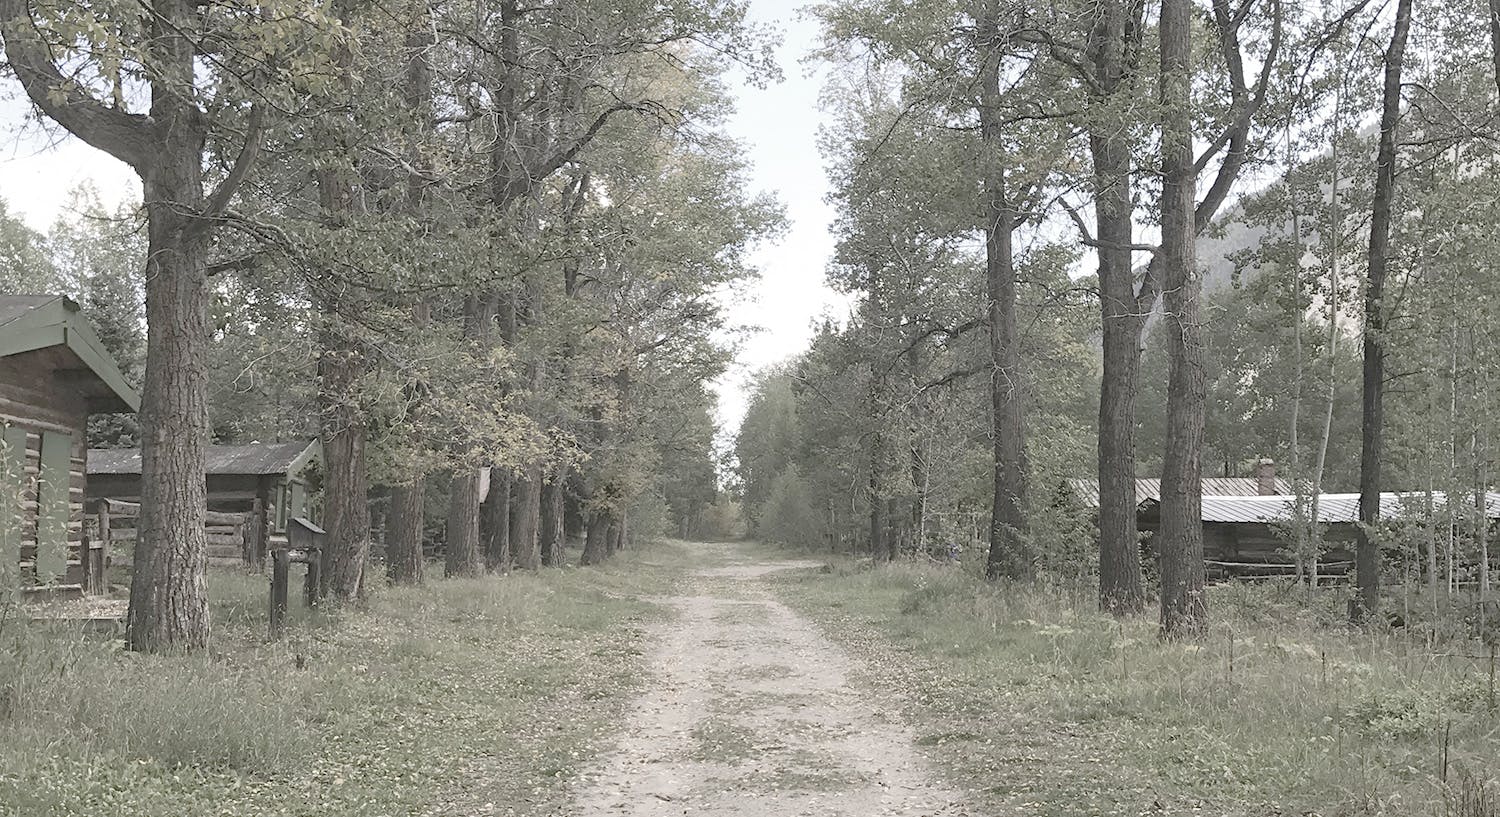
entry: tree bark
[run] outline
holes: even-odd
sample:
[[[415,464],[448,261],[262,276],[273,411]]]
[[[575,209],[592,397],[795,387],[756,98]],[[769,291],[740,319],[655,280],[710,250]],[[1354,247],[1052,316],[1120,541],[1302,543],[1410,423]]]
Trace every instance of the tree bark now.
[[[475,577],[484,573],[479,534],[480,476],[478,469],[464,465],[452,478],[450,488],[450,498],[447,522],[447,536],[445,560],[445,575],[452,577]]]
[[[490,473],[489,494],[483,502],[480,511],[480,535],[482,540],[486,570],[490,572],[508,571],[513,562],[510,520],[512,515],[511,472],[507,469],[492,466]]]
[[[1160,16],[1160,99],[1162,106],[1162,243],[1159,255],[1166,299],[1166,318],[1169,346],[1168,424],[1161,491],[1161,626],[1164,637],[1201,634],[1207,627],[1201,513],[1201,456],[1206,404],[1206,388],[1202,357],[1202,333],[1199,301],[1201,285],[1195,250],[1195,192],[1197,177],[1192,140],[1191,105],[1191,0],[1163,0]]]
[[[561,566],[565,560],[565,540],[564,523],[565,507],[564,486],[566,478],[564,469],[560,469],[543,487],[541,507],[541,523],[539,535],[539,545],[541,564],[548,567]]]
[[[622,549],[624,543],[625,527],[625,514],[623,511],[612,516],[606,534],[606,545],[608,554],[612,556]]]
[[[347,602],[364,594],[364,572],[369,552],[368,484],[365,452],[369,421],[359,403],[359,382],[368,365],[360,343],[344,324],[343,315],[359,313],[363,294],[360,290],[342,290],[326,298],[318,368],[320,421],[327,478],[324,490],[324,525],[327,535],[321,556],[320,591]],[[355,152],[353,119],[347,114],[328,118],[327,142],[317,146],[330,154],[315,173],[322,219],[329,230],[347,229],[350,220],[364,213],[355,176],[345,165]],[[353,54],[347,46],[339,46],[332,61],[339,74],[344,92],[352,99],[356,90],[352,70]],[[351,15],[351,0],[340,0],[333,5],[335,16],[344,24]]]
[[[479,522],[481,498],[480,490],[481,474],[477,466],[464,462],[463,451],[451,482],[447,520],[447,545],[445,571],[448,576],[478,576],[484,571]],[[493,334],[492,330],[499,307],[497,296],[491,293],[467,296],[464,307],[464,337],[477,351],[484,352]]]
[[[338,336],[326,337],[319,363],[323,420],[323,441],[326,476],[324,495],[324,526],[327,532],[321,575],[327,594],[347,602],[364,594],[364,573],[370,546],[370,524],[366,459],[367,421],[354,399],[364,357],[355,345]],[[337,330],[331,330],[325,335],[334,335]]]
[[[877,417],[873,427],[870,453],[868,490],[869,494],[868,522],[869,526],[869,545],[871,556],[876,562],[890,561],[893,557],[888,515],[888,504],[884,496],[884,434],[878,429],[882,419]]]
[[[531,464],[524,467],[515,480],[515,496],[511,524],[511,544],[515,564],[518,569],[535,570],[541,566],[541,557],[539,537],[539,525],[541,512],[542,470],[540,464]]]
[[[413,484],[393,486],[390,496],[390,510],[387,518],[386,541],[386,556],[388,577],[394,585],[416,585],[423,581],[425,567],[423,549],[425,494],[423,482],[419,480]]]
[[[1380,543],[1372,536],[1372,527],[1378,523],[1383,445],[1383,406],[1385,339],[1384,291],[1390,255],[1390,234],[1396,175],[1396,138],[1400,115],[1402,70],[1414,0],[1398,0],[1395,23],[1389,45],[1384,54],[1383,102],[1378,145],[1364,305],[1362,408],[1359,517],[1360,522],[1356,553],[1357,596],[1350,608],[1351,622],[1361,623],[1378,611],[1380,599]]]
[[[597,510],[588,513],[584,546],[580,557],[579,564],[585,566],[601,564],[608,557],[608,537],[611,526],[611,517],[609,513],[601,510]]]

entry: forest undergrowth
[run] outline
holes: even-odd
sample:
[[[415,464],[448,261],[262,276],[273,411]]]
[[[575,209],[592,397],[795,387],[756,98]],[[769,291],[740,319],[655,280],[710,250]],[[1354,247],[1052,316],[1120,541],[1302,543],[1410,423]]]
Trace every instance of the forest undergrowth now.
[[[1091,593],[988,584],[952,566],[905,562],[879,567],[840,560],[821,570],[784,574],[775,585],[788,602],[823,623],[833,637],[864,659],[874,684],[890,693],[914,725],[931,759],[976,793],[976,802],[993,814],[1066,815],[1210,814],[1217,815],[1431,815],[1487,817],[1500,813],[1500,722],[1486,649],[1476,641],[1429,642],[1403,629],[1353,633],[1338,624],[1345,594],[1321,591],[1315,598],[1287,587],[1229,585],[1210,588],[1216,617],[1209,638],[1199,642],[1161,642],[1154,617],[1120,620],[1098,613]]]
[[[313,616],[302,610],[284,641],[265,643],[267,594],[265,578],[241,572],[214,572],[210,587],[217,638],[211,651],[190,656],[151,656],[123,651],[116,635],[86,635],[6,618],[0,630],[0,816],[45,817],[93,813],[122,817],[167,815],[504,815],[551,815],[566,802],[567,786],[639,682],[643,625],[662,612],[640,599],[663,593],[681,573],[682,551],[664,545],[629,552],[607,567],[433,582],[418,588],[380,588],[363,608]]]

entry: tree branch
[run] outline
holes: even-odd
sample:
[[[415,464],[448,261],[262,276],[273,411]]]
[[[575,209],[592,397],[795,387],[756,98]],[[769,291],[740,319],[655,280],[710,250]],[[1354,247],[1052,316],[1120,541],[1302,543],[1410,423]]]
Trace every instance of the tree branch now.
[[[247,123],[244,139],[234,163],[229,172],[209,196],[202,214],[195,228],[200,229],[211,220],[216,219],[224,213],[259,155],[264,127],[264,107],[258,102],[252,104]]]
[[[25,0],[0,0],[0,33],[8,61],[31,101],[46,115],[79,139],[129,165],[143,175],[152,150],[153,129],[149,118],[104,105],[77,84],[62,75],[45,40],[31,15],[30,4]]]

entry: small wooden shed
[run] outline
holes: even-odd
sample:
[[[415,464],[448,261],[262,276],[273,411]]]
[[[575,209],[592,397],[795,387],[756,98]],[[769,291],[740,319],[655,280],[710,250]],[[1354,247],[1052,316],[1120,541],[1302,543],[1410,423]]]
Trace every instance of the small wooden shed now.
[[[1292,571],[1291,559],[1284,553],[1288,545],[1287,525],[1297,516],[1297,497],[1288,495],[1272,496],[1204,496],[1200,507],[1206,565],[1209,578],[1286,575]],[[1317,497],[1317,520],[1322,529],[1321,575],[1342,576],[1352,569],[1356,544],[1359,538],[1358,493],[1324,493]],[[1449,500],[1444,492],[1434,491],[1430,495],[1425,492],[1382,492],[1379,499],[1381,520],[1425,520],[1429,501],[1433,513],[1441,513]],[[1157,530],[1160,518],[1159,500],[1148,500],[1140,509],[1143,530]],[[1500,517],[1500,493],[1489,493],[1486,498],[1486,516],[1492,523]],[[1311,497],[1303,497],[1303,513],[1310,513]]]
[[[81,591],[89,582],[85,574],[89,561],[85,541],[83,502],[87,487],[86,461],[88,416],[97,413],[126,413],[138,410],[139,399],[74,302],[62,296],[0,295],[0,460],[4,489],[0,522],[0,593],[9,594],[22,587],[70,588]]]
[[[249,555],[258,560],[264,557],[271,540],[285,535],[288,520],[298,517],[314,518],[310,501],[316,472],[321,466],[321,444],[317,440],[208,446],[205,452],[205,464],[208,511],[255,514],[261,535],[257,553]],[[141,453],[139,449],[96,449],[88,452],[88,498],[139,501],[141,485]]]

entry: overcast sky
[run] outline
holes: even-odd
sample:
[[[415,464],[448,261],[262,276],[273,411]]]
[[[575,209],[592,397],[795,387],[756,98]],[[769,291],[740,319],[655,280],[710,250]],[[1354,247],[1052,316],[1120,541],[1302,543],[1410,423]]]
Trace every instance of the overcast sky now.
[[[792,356],[806,346],[814,320],[826,312],[842,315],[842,300],[824,286],[824,268],[833,246],[827,230],[834,213],[824,201],[827,186],[817,145],[821,75],[810,75],[803,61],[816,42],[817,26],[799,17],[800,0],[752,0],[752,21],[777,28],[784,39],[777,55],[785,79],[760,90],[738,82],[738,111],[728,124],[729,132],[744,143],[752,166],[750,182],[753,191],[773,193],[785,206],[789,229],[772,243],[758,248],[752,260],[763,275],[742,300],[730,306],[731,321],[758,329],[746,339],[735,366],[715,384],[720,396],[720,416],[724,431],[732,434],[744,412],[746,384],[753,371]],[[28,108],[16,83],[7,75],[0,83],[0,191],[10,209],[37,230],[46,230],[63,211],[69,191],[81,183],[92,183],[107,208],[140,198],[140,182],[124,164],[75,140],[44,132],[35,124],[26,124]]]

